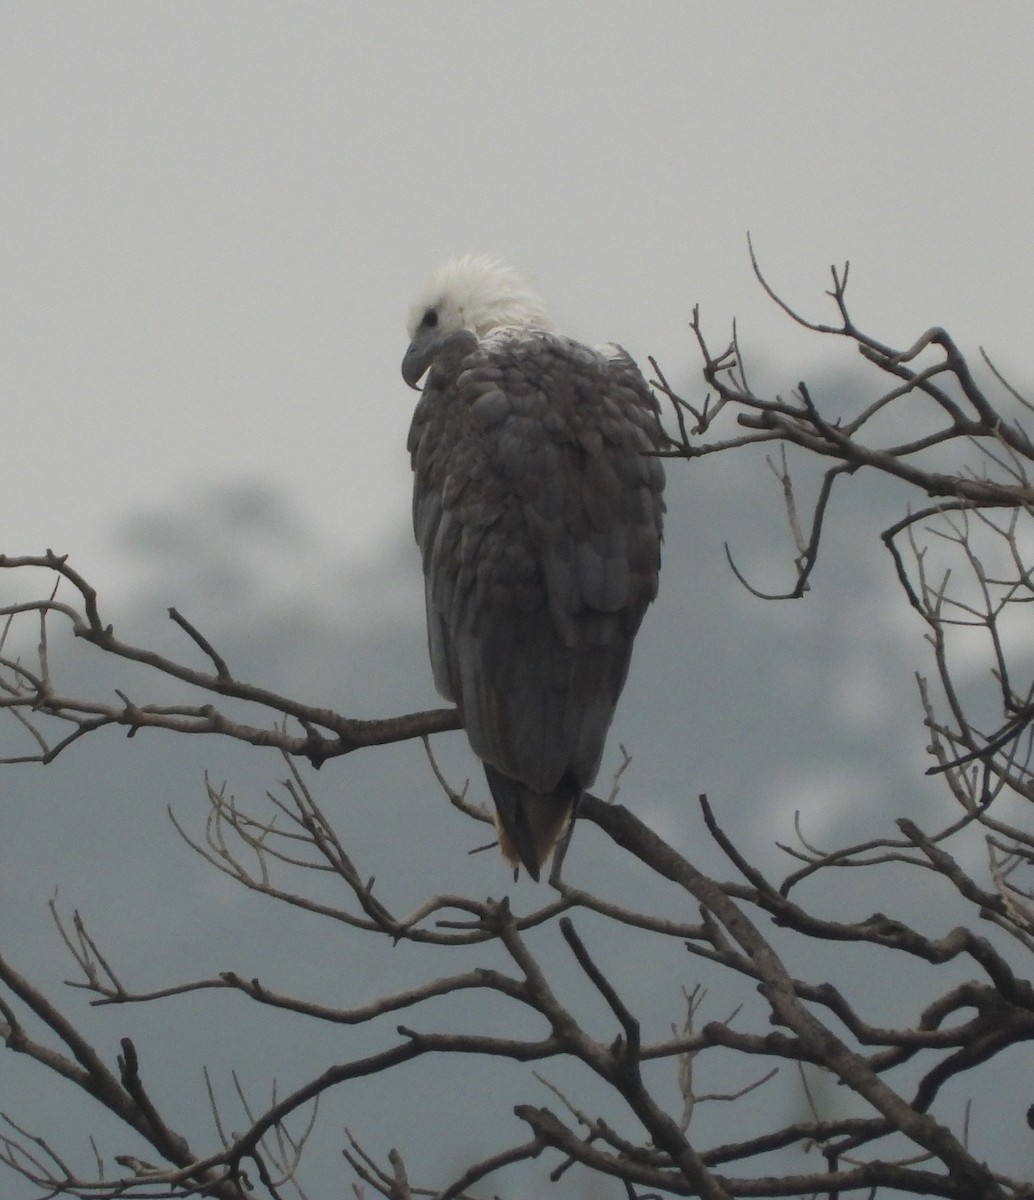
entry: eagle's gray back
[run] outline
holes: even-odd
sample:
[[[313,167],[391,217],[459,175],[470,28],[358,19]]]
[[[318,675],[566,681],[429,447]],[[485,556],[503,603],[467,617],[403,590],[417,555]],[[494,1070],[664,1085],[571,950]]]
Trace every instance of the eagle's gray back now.
[[[480,341],[464,332],[435,360],[414,415],[409,440],[415,474],[414,526],[423,557],[430,655],[437,688],[459,707],[471,745],[481,759],[538,792],[551,792],[565,776],[584,789],[595,779],[613,712],[626,677],[634,635],[658,585],[664,478],[659,458],[649,456],[662,443],[656,402],[631,359],[616,347],[592,348],[549,332],[503,330]]]

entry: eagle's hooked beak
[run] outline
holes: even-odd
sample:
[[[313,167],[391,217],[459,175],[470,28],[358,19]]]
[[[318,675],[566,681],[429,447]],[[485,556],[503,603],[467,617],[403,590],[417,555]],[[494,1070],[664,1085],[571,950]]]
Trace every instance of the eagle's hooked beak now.
[[[419,382],[428,369],[439,347],[441,339],[434,331],[424,331],[417,334],[411,342],[403,358],[401,371],[404,381],[412,388],[419,390]]]
[[[453,360],[458,361],[475,350],[478,344],[477,336],[471,331],[466,329],[444,332],[440,329],[417,330],[402,360],[402,377],[410,387],[417,389],[421,379],[436,360],[445,363]]]

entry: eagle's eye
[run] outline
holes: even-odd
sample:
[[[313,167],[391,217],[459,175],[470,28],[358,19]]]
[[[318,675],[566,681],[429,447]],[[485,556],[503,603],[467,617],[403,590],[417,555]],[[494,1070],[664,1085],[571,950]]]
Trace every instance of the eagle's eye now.
[[[439,320],[437,311],[433,309],[426,310],[420,323],[422,328],[433,328],[437,326]]]

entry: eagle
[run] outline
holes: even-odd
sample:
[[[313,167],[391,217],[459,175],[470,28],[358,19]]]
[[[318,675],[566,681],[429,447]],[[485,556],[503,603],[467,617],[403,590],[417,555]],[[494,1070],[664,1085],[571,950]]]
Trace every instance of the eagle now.
[[[437,691],[456,704],[471,747],[482,762],[495,805],[500,848],[517,873],[521,863],[535,881],[597,774],[607,734],[628,671],[633,641],[646,610],[658,591],[665,474],[656,453],[665,443],[656,399],[629,354],[614,344],[592,347],[556,332],[541,300],[516,271],[491,257],[466,253],[439,266],[410,312],[402,377],[414,389],[424,380],[407,441],[414,473],[413,522],[423,562],[429,652]]]

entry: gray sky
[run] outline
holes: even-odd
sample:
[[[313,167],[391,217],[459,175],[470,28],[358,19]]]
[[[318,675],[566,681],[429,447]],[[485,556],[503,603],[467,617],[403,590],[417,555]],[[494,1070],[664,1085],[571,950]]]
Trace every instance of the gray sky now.
[[[183,642],[165,629],[164,606],[176,602],[200,623],[243,676],[362,717],[435,704],[423,647],[419,568],[408,530],[409,470],[403,445],[414,400],[399,376],[408,304],[441,257],[471,248],[500,252],[533,277],[566,332],[657,356],[673,379],[688,381],[698,361],[686,324],[697,301],[717,347],[735,314],[758,375],[781,388],[845,363],[778,315],[751,278],[745,233],[785,297],[822,316],[829,264],[851,258],[855,317],[873,334],[904,345],[936,321],[972,352],[982,343],[1019,384],[1030,380],[1034,86],[1029,65],[1034,9],[1025,4],[460,3],[82,4],[0,3],[0,381],[5,401],[4,552],[67,551],[107,598],[121,597],[124,631],[178,654]],[[797,809],[824,845],[877,832],[904,809],[933,825],[943,813],[940,791],[924,780],[911,670],[925,665],[914,618],[886,602],[891,568],[870,533],[894,496],[852,479],[834,540],[805,605],[762,605],[744,594],[723,565],[726,536],[760,569],[787,570],[781,523],[763,529],[762,482],[718,463],[673,469],[662,595],[644,626],[614,735],[637,754],[626,799],[694,858],[710,854],[691,797],[707,789],[733,832],[769,867]],[[43,908],[56,882],[136,982],[153,986],[230,967],[348,1003],[424,964],[330,941],[337,934],[254,904],[193,860],[168,830],[165,803],[199,829],[201,772],[259,799],[284,770],[276,758],[144,736],[86,744],[45,771],[5,772],[0,893],[17,963],[50,985],[67,976]],[[314,781],[371,868],[407,898],[463,872],[472,895],[497,894],[507,880],[493,856],[464,857],[471,832],[445,808],[415,747],[328,764]],[[84,1013],[105,1048],[136,1031],[184,1118],[207,1131],[198,1064],[247,1063],[256,1090],[275,1072],[286,1087],[340,1049],[305,1040],[207,998],[174,1007],[197,1061],[166,1033],[164,1011]],[[441,1183],[450,1164],[515,1139],[510,1109],[526,1083],[469,1114],[415,1088],[397,1132]],[[400,1101],[392,1080],[333,1100],[314,1177],[341,1185],[337,1131],[349,1122],[380,1152],[397,1136],[382,1114]],[[94,1116],[36,1079],[13,1091],[26,1122],[44,1132],[66,1102],[68,1141],[83,1147]],[[671,1022],[687,968],[681,957],[637,999],[657,1030]],[[588,830],[568,862],[619,890],[636,882],[607,872],[615,859]],[[1027,1153],[1024,1122],[999,1123],[985,1098],[975,1109],[974,1137]],[[438,740],[452,778],[474,768],[459,736]],[[863,879],[848,899],[866,912],[891,900]],[[637,955],[614,951],[615,970],[639,971]],[[390,875],[401,853],[421,869]]]
[[[115,522],[155,506],[182,509],[211,481],[254,477],[282,485],[330,553],[362,570],[405,516],[409,492],[403,442],[413,399],[399,381],[404,318],[413,293],[443,255],[472,248],[501,252],[533,277],[569,332],[657,355],[673,375],[697,360],[685,326],[697,301],[717,344],[736,314],[749,347],[791,385],[817,351],[773,311],[751,279],[745,244],[748,229],[773,282],[807,311],[822,314],[828,264],[851,258],[856,315],[874,332],[904,343],[935,321],[1022,372],[1031,317],[1034,80],[1028,66],[1034,14],[1028,4],[637,3],[392,4],[4,4],[0,62],[0,301],[5,422],[6,548],[70,550],[109,579],[127,581],[110,539]]]

